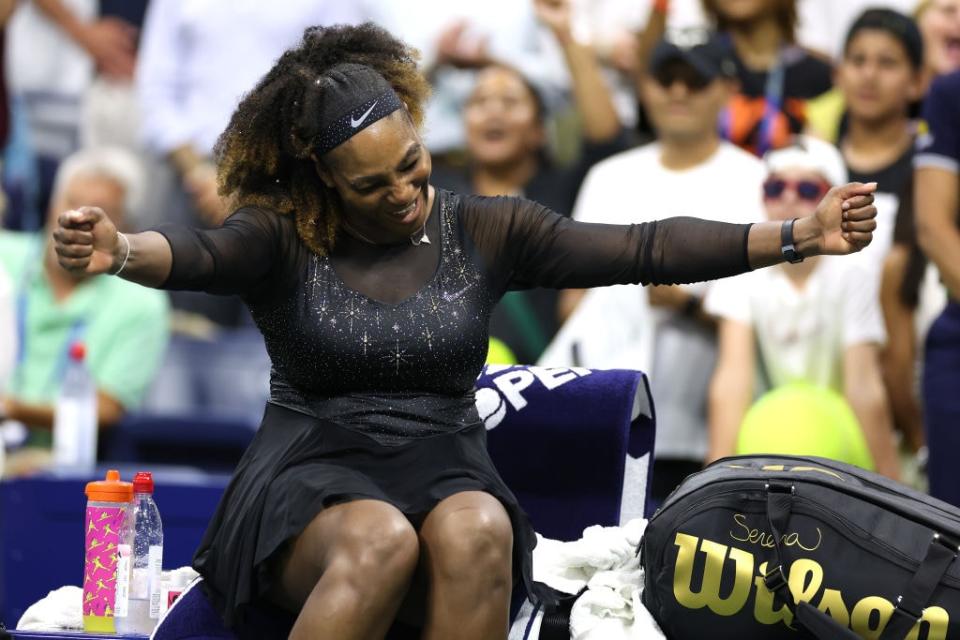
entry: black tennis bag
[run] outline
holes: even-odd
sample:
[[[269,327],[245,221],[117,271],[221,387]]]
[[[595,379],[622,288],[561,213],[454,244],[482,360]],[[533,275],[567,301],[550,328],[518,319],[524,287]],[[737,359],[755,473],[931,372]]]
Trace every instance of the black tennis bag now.
[[[859,468],[819,458],[769,456],[726,458],[687,478],[650,521],[640,548],[645,571],[643,601],[671,640],[782,639],[960,640],[960,562],[957,558],[960,538],[960,509]]]

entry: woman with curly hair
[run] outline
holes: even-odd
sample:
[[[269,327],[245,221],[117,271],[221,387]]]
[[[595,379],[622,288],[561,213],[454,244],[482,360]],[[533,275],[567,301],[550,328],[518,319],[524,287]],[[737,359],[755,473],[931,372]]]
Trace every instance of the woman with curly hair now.
[[[301,44],[288,52],[243,100],[217,146],[221,194],[236,208],[220,229],[201,231],[169,226],[139,234],[120,234],[98,208],[85,207],[62,215],[54,237],[61,265],[74,272],[117,275],[147,286],[241,294],[264,335],[273,364],[270,399],[259,432],[239,465],[194,559],[211,599],[228,624],[242,633],[255,613],[276,605],[297,615],[291,638],[383,638],[401,609],[422,625],[424,638],[506,638],[511,589],[519,582],[532,591],[531,553],[536,537],[515,498],[497,474],[485,449],[486,432],[474,406],[473,385],[484,361],[490,310],[506,289],[534,286],[583,288],[618,283],[674,283],[726,276],[800,256],[853,252],[870,242],[873,226],[872,185],[851,185],[829,192],[814,215],[788,224],[726,225],[688,217],[631,226],[577,224],[526,199],[459,196],[430,186],[431,159],[417,132],[428,87],[416,68],[415,53],[380,28],[370,25],[308,29]]]

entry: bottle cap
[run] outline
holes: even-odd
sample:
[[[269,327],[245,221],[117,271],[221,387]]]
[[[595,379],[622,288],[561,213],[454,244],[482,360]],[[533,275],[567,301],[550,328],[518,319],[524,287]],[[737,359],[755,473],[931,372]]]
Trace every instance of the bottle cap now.
[[[112,469],[107,472],[105,480],[99,481],[94,481],[87,483],[85,492],[89,500],[93,501],[112,502],[128,502],[132,501],[133,495],[133,484],[129,482],[120,481],[120,475],[118,470]]]
[[[151,472],[137,472],[134,478],[133,485],[135,493],[148,493],[152,494],[154,490],[154,484]]]
[[[84,343],[78,341],[71,344],[69,350],[69,356],[71,360],[76,361],[84,361],[86,352]]]

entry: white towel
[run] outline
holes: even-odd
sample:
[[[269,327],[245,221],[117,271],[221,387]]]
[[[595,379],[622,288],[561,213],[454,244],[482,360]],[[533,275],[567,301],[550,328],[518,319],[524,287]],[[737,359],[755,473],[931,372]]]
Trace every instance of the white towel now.
[[[83,629],[82,602],[82,588],[75,586],[65,586],[48,593],[46,597],[31,605],[24,613],[17,625],[16,630],[46,631]],[[168,572],[163,572],[162,582],[177,585],[187,585],[199,575],[190,567],[182,567]]]
[[[43,631],[75,629],[83,630],[82,607],[82,588],[75,586],[65,586],[48,593],[46,597],[30,606],[24,613],[17,625],[16,630]]]
[[[606,527],[594,526],[585,530],[582,539],[571,542],[562,542],[539,537],[533,560],[534,579],[566,593],[576,594],[586,586],[586,590],[576,601],[570,614],[571,640],[649,640],[666,638],[640,600],[643,584],[643,574],[636,551],[647,523],[645,519],[635,519],[620,527]]]

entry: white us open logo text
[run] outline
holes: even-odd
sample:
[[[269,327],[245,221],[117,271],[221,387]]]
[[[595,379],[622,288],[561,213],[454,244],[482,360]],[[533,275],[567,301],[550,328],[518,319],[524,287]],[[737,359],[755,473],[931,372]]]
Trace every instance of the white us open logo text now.
[[[551,391],[574,380],[590,375],[592,370],[581,368],[549,368],[535,367],[515,368],[503,365],[490,365],[485,368],[485,376],[492,377],[493,387],[481,387],[476,390],[475,399],[478,412],[487,430],[491,430],[500,424],[506,414],[508,403],[516,411],[520,411],[527,406],[528,402],[522,393],[538,380],[546,390]],[[501,371],[506,371],[499,375],[494,375]]]

